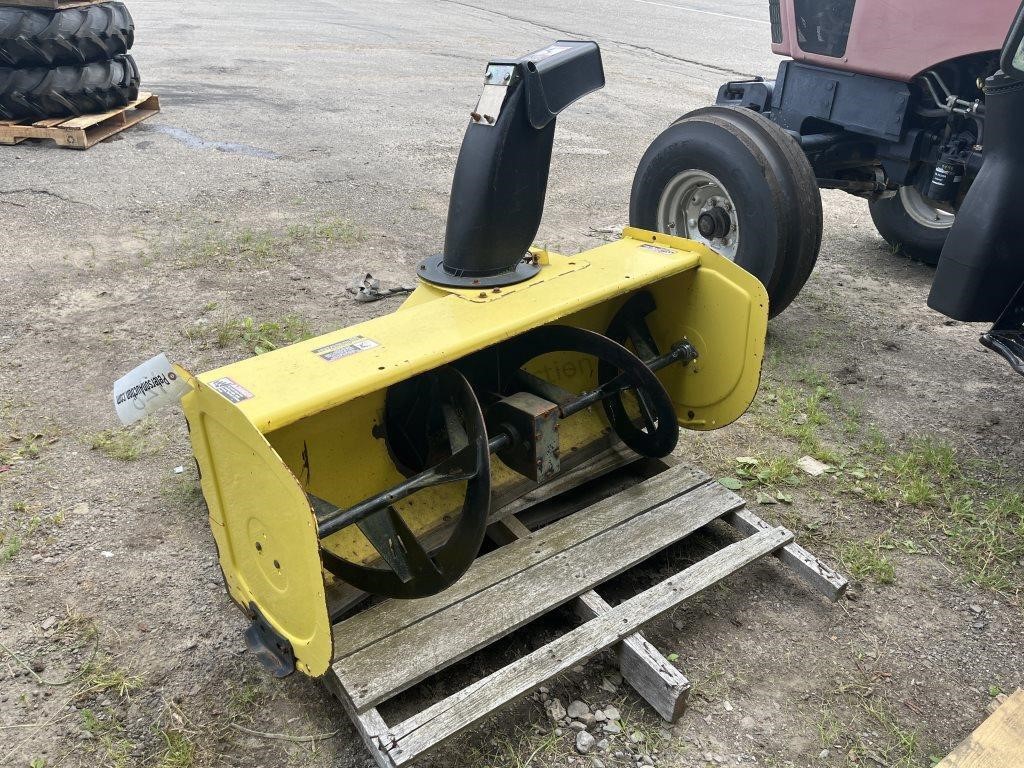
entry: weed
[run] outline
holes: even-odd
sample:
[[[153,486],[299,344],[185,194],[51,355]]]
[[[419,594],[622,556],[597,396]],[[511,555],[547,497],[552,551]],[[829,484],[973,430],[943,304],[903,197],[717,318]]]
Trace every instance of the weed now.
[[[828,704],[822,707],[817,725],[820,745],[824,748],[828,748],[836,744],[840,739],[842,732],[842,722],[836,713],[833,707]]]
[[[98,716],[92,709],[85,708],[80,711],[82,730],[91,734],[105,754],[105,764],[111,768],[126,768],[132,764],[132,754],[135,748],[135,744],[123,736],[124,730],[120,723],[108,713],[103,717]]]
[[[180,246],[182,257],[178,264],[186,268],[197,268],[210,265],[219,266],[244,265],[262,267],[288,259],[298,246],[308,250],[310,246],[322,249],[335,245],[351,245],[362,241],[366,235],[356,226],[345,219],[330,219],[309,224],[301,223],[288,225],[283,232],[270,229],[257,230],[245,229],[229,235],[217,234],[204,239],[186,239]]]
[[[8,464],[17,460],[32,459],[39,459],[44,446],[56,441],[55,437],[39,432],[31,432],[23,435],[15,430],[8,436],[9,446],[0,451],[0,463]]]
[[[150,437],[154,424],[149,420],[145,420],[126,428],[104,430],[90,436],[88,441],[92,450],[98,450],[111,458],[123,461],[134,461],[155,452],[158,447]]]
[[[909,478],[900,488],[900,495],[905,502],[914,506],[922,507],[931,506],[938,498],[938,491],[929,479],[918,474]]]
[[[0,563],[5,563],[10,561],[20,553],[22,545],[22,538],[17,534],[0,531]]]
[[[103,653],[98,653],[89,666],[80,691],[79,696],[110,691],[123,698],[132,692],[141,688],[143,683],[141,676],[130,674],[127,670],[116,665],[111,657]]]
[[[211,340],[214,345],[220,348],[226,348],[238,343],[253,354],[263,354],[279,347],[310,338],[312,333],[307,323],[297,316],[288,315],[276,320],[258,321],[251,317],[229,318],[214,322],[210,322],[204,318],[182,329],[182,336],[191,341],[200,341]]]
[[[310,338],[312,334],[307,323],[296,316],[290,315],[278,320],[259,322],[250,317],[225,321],[216,330],[216,345],[223,348],[237,341],[241,342],[244,347],[252,353],[258,355],[271,351],[285,345]]]
[[[170,476],[161,483],[160,492],[164,499],[173,507],[184,510],[194,510],[202,501],[202,494],[197,473],[193,470]]]
[[[840,549],[839,556],[842,566],[858,581],[862,582],[871,579],[880,584],[892,584],[895,580],[895,570],[892,563],[883,551],[884,540],[858,541],[848,543]]]
[[[166,743],[166,749],[157,764],[157,768],[191,768],[195,765],[198,748],[188,735],[181,731],[175,730],[161,730],[160,733]]]
[[[882,760],[876,762],[895,768],[917,766],[920,749],[920,735],[918,731],[905,728],[900,723],[888,701],[880,697],[869,697],[862,704],[862,710],[875,722],[885,740],[873,750],[865,750],[865,756],[871,757],[872,752],[881,756]]]
[[[258,683],[249,683],[233,689],[229,697],[227,707],[229,712],[236,717],[248,716],[267,702],[268,696],[264,687]]]

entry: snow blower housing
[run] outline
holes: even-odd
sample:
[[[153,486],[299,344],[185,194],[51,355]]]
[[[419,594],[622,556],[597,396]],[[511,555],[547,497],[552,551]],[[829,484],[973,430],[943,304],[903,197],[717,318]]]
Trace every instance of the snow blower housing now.
[[[329,594],[340,586],[390,598],[418,598],[444,590],[463,575],[479,552],[494,496],[525,482],[541,484],[620,441],[641,456],[666,456],[676,446],[679,425],[705,431],[726,425],[745,412],[758,386],[767,319],[767,298],[763,286],[744,270],[702,246],[680,238],[627,228],[621,240],[569,257],[529,247],[540,223],[557,113],[604,82],[598,46],[592,42],[562,41],[519,60],[491,62],[486,71],[484,93],[471,118],[455,173],[444,253],[421,264],[419,286],[396,312],[192,378],[193,390],[183,401],[227,587],[232,597],[253,621],[247,639],[276,673],[324,674],[333,655]]]

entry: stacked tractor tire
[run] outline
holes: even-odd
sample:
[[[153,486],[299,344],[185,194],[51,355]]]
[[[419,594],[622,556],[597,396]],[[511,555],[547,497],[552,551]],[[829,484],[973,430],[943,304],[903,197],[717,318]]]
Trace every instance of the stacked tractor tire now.
[[[134,21],[123,2],[104,2],[62,10],[0,5],[0,119],[46,119],[104,112],[128,105],[138,97],[140,77],[135,61],[128,53],[134,41]]]

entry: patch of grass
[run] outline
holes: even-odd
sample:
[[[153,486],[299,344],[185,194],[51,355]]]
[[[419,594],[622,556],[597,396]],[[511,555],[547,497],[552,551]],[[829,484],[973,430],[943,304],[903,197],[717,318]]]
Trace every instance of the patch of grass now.
[[[136,744],[124,736],[124,728],[110,712],[98,714],[92,709],[86,708],[79,711],[82,730],[91,734],[97,743],[98,750],[102,752],[103,765],[113,768],[128,768],[133,762],[133,754]]]
[[[952,563],[966,580],[1013,596],[1024,594],[1024,570],[1018,565],[1024,558],[1024,489],[998,465],[963,458],[951,444],[932,436],[923,436],[897,447],[877,425],[866,423],[861,406],[845,404],[831,392],[828,380],[816,370],[774,354],[769,362],[769,380],[786,376],[787,384],[766,384],[756,406],[756,421],[766,432],[796,443],[796,448],[833,466],[834,471],[811,484],[821,493],[850,494],[887,511],[889,532],[875,540],[836,543],[845,566],[858,578],[887,584],[894,578],[893,564],[884,552],[895,549],[916,554],[927,551],[916,544],[909,547],[890,543],[928,541],[929,549]],[[758,472],[768,468],[760,465],[736,476],[745,486],[769,485],[779,480],[776,470],[758,478]],[[785,471],[785,462],[779,462],[774,469]],[[843,446],[843,452],[829,446]]]
[[[945,497],[945,510],[928,518],[928,525],[942,532],[946,543],[959,563],[963,564],[974,581],[982,586],[1005,592],[1019,592],[1021,588],[1021,571],[1019,563],[1024,556],[1024,495],[1018,492],[1004,490],[989,498],[976,500],[975,496],[962,494]]]
[[[660,749],[664,740],[660,727],[642,706],[630,707],[626,702],[622,702],[620,708],[622,732],[625,737],[633,742],[638,750],[645,754],[649,754]]]
[[[815,386],[811,393],[792,387],[780,387],[775,390],[775,397],[768,401],[776,406],[761,418],[762,426],[770,431],[779,433],[783,437],[796,440],[802,452],[821,458],[823,451],[820,435],[820,429],[831,422],[823,404],[833,396],[825,386]]]
[[[715,665],[702,674],[698,674],[691,677],[691,697],[699,697],[708,702],[715,702],[723,698],[729,688],[725,678],[725,671]]]
[[[157,764],[157,768],[193,768],[196,764],[198,746],[186,733],[176,730],[161,730],[160,734],[164,740],[166,747]]]
[[[918,766],[921,753],[920,732],[903,726],[896,715],[891,704],[883,697],[873,696],[865,700],[861,705],[863,710],[874,722],[882,738],[879,744],[867,747],[861,746],[864,756],[868,757],[881,756],[881,764],[895,768]]]
[[[218,330],[216,341],[218,346],[225,347],[237,341],[254,354],[259,355],[286,345],[310,338],[312,334],[307,323],[293,314],[280,319],[258,322],[250,317],[229,320],[222,324]]]
[[[22,540],[19,534],[6,531],[0,531],[0,564],[8,562],[12,560],[20,553],[22,546]]]
[[[155,452],[159,447],[151,436],[154,425],[151,420],[145,420],[128,427],[108,429],[89,436],[88,441],[91,449],[99,451],[111,458],[122,461],[134,461]]]
[[[17,460],[34,460],[40,457],[45,446],[57,441],[55,435],[35,431],[23,433],[13,428],[7,436],[7,445],[0,449],[0,464],[10,464]]]
[[[891,561],[885,554],[882,540],[851,542],[841,547],[838,554],[842,567],[859,582],[865,582],[870,579],[880,584],[892,584],[895,580],[895,570]]]
[[[891,698],[886,694],[885,684],[891,675],[877,669],[879,650],[875,649],[871,654],[855,652],[853,662],[854,668],[848,676],[837,681],[837,686],[822,698],[816,726],[821,746],[845,756],[849,765],[877,765],[889,768],[917,768],[924,764],[924,749],[920,733],[903,723]]]
[[[354,245],[365,239],[363,231],[351,222],[339,217],[327,220],[287,225],[283,231],[274,229],[243,229],[233,233],[212,235],[206,238],[188,239],[179,245],[180,258],[179,265],[186,268],[197,268],[207,266],[241,266],[263,267],[289,259],[298,250],[323,249],[336,245]]]
[[[224,348],[239,344],[252,354],[259,355],[290,344],[310,338],[313,334],[306,321],[294,315],[288,315],[279,319],[258,321],[251,317],[233,318],[224,319],[217,322],[196,322],[182,330],[182,334],[191,341],[211,340],[214,345],[220,348]]]
[[[254,713],[263,708],[270,698],[261,682],[249,682],[234,688],[229,695],[227,705],[227,712],[235,719],[243,718],[251,720]]]
[[[104,653],[98,653],[89,666],[87,673],[84,677],[82,687],[78,695],[83,696],[96,693],[111,692],[123,698],[142,687],[143,681],[141,676],[131,674],[129,671],[117,665],[110,656]]]
[[[822,707],[816,727],[819,735],[819,742],[822,748],[826,748],[833,747],[840,740],[843,729],[843,724],[841,719],[837,714],[831,705],[827,704]]]

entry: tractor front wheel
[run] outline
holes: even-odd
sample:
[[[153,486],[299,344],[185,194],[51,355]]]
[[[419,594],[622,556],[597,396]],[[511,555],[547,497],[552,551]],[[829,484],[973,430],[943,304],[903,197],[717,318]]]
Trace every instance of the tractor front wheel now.
[[[938,208],[927,200],[915,187],[904,186],[893,196],[872,201],[869,205],[870,214],[877,230],[884,240],[897,252],[901,252],[910,258],[932,266],[937,264],[946,239],[955,219],[955,215]]]
[[[751,272],[764,284],[770,297],[770,316],[776,316],[792,302],[811,273],[820,248],[822,231],[822,207],[815,176],[801,148],[785,131],[758,113],[742,108],[715,106],[690,112],[665,130],[651,145],[640,162],[633,183],[630,205],[630,225],[683,237],[702,243]]]

